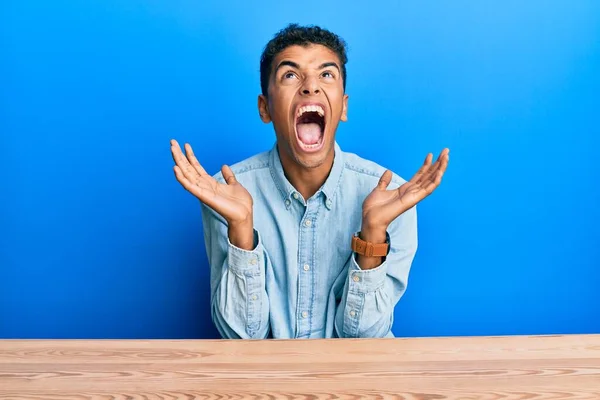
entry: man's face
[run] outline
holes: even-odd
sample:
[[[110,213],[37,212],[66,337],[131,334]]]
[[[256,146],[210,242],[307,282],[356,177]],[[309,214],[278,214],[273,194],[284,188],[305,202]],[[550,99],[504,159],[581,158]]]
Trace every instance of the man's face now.
[[[282,159],[289,160],[304,168],[315,168],[333,160],[334,152],[335,133],[340,120],[346,121],[347,105],[348,96],[344,94],[340,61],[336,53],[322,45],[311,45],[306,47],[294,45],[285,49],[276,56],[273,61],[267,97],[259,96],[259,111],[264,122],[273,122]]]

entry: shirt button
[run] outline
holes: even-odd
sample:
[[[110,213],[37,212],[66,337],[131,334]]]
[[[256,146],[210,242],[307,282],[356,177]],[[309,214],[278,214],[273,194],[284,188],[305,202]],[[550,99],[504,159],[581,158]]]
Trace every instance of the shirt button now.
[[[354,274],[353,279],[355,282],[359,282],[360,281],[360,277],[357,275],[355,275]]]
[[[308,264],[304,264],[304,265],[303,267],[304,271],[308,271],[310,270],[310,266]]]
[[[356,313],[354,310],[351,310],[349,313],[351,317],[355,317]]]
[[[307,311],[303,311],[302,313],[302,317],[305,318],[309,317],[308,316],[308,312]]]
[[[285,205],[289,207],[291,203],[290,200],[285,200]]]
[[[258,299],[258,296],[256,295],[254,295],[250,298],[254,301]]]
[[[331,208],[332,205],[332,201],[331,200],[327,200],[326,202],[326,206],[329,208]]]
[[[304,224],[306,225],[304,226],[310,227],[312,223],[313,222],[309,219],[307,219]]]
[[[256,265],[257,264],[257,260],[254,258],[253,257],[250,261],[251,266],[252,265]]]
[[[299,198],[299,197],[298,193],[293,193],[293,195],[294,199],[298,200]]]

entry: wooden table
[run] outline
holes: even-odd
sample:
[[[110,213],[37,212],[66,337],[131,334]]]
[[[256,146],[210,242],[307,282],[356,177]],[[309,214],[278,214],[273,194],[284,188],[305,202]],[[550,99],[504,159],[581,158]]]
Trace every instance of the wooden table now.
[[[600,335],[568,335],[560,336],[465,337],[447,338],[295,340],[240,341],[236,340],[0,340],[0,399],[52,400],[59,399],[80,400],[91,399],[98,400],[221,399],[336,398],[343,399],[388,398],[429,400],[450,399],[520,399],[524,400],[559,399],[600,399]]]

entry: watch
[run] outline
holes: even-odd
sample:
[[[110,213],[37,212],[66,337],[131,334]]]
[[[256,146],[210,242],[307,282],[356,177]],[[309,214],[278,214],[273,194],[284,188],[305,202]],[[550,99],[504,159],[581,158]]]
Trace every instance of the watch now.
[[[389,249],[389,241],[386,237],[386,243],[373,244],[373,243],[362,240],[356,233],[352,238],[351,246],[352,250],[358,254],[369,257],[383,257],[387,256]]]

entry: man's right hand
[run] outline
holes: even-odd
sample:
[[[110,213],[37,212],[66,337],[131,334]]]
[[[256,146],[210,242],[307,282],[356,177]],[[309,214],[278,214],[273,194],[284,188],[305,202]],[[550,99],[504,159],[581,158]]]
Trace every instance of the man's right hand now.
[[[253,200],[249,192],[237,181],[233,172],[226,164],[220,169],[226,183],[220,183],[207,173],[195,157],[190,144],[185,144],[186,155],[184,155],[177,141],[171,139],[171,152],[175,162],[174,171],[177,179],[182,186],[196,197],[223,217],[228,222],[228,235],[232,244],[246,250],[252,250],[254,246],[253,215]]]

